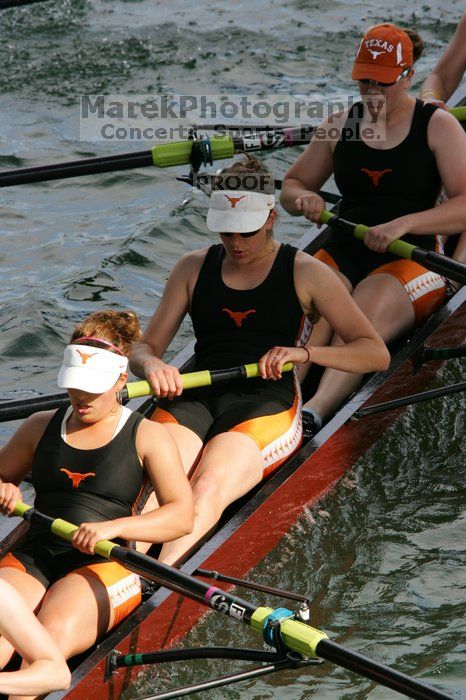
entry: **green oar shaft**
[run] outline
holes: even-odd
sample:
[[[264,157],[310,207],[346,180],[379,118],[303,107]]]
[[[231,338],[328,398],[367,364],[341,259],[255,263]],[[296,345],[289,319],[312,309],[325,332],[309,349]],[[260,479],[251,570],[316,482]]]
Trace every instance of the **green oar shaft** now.
[[[461,284],[466,284],[466,265],[460,262],[443,255],[417,247],[401,239],[394,241],[387,246],[387,250],[399,257],[411,260],[420,264],[429,270],[433,271]],[[369,227],[363,224],[357,224],[343,219],[329,211],[324,210],[321,215],[320,220],[321,222],[351,233],[360,240],[364,240],[365,235],[369,231]]]
[[[127,568],[165,587],[198,601],[211,608],[246,624],[263,635],[264,624],[271,617],[280,619],[280,635],[287,648],[308,657],[318,657],[330,660],[335,663],[418,700],[448,700],[448,696],[404,674],[369,659],[338,644],[330,641],[325,633],[294,619],[286,618],[289,611],[278,612],[266,607],[258,607],[230,593],[209,585],[172,567],[165,565],[150,557],[105,540],[98,543],[95,548],[96,554],[120,563]],[[16,502],[14,514],[50,528],[53,534],[70,541],[77,526],[63,520],[50,518],[21,502]]]
[[[8,401],[0,404],[0,421],[17,420],[24,418],[38,411],[49,410],[70,404],[68,393],[60,393],[52,395],[44,396],[33,399],[25,399],[14,401]],[[184,389],[191,389],[229,381],[236,379],[244,379],[260,377],[257,363],[218,370],[205,370],[181,374]],[[124,400],[152,395],[151,387],[147,381],[135,381],[127,384],[121,393]],[[293,363],[286,363],[283,368],[284,373],[293,369]]]

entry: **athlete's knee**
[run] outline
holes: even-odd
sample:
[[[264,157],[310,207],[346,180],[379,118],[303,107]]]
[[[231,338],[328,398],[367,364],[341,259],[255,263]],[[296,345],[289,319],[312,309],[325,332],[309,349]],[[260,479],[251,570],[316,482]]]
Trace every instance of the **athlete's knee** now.
[[[0,637],[0,671],[2,671],[7,664],[8,664],[12,657],[14,652],[14,648],[4,637]]]
[[[39,610],[38,618],[41,623],[55,642],[61,652],[65,658],[69,658],[71,654],[71,649],[72,641],[76,634],[76,622],[70,616],[61,614],[57,612],[46,611],[44,614]]]

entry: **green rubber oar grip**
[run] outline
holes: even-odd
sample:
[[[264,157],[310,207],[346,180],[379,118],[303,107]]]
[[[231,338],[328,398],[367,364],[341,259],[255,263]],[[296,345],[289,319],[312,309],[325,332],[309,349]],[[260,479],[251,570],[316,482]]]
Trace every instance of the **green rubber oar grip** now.
[[[448,110],[457,120],[461,122],[466,121],[466,106],[459,106],[457,107],[453,107]]]
[[[29,511],[32,507],[33,506],[27,504],[22,501],[17,501],[14,508],[12,515],[18,516],[20,517],[24,517],[28,510]]]
[[[155,146],[151,149],[153,162],[154,166],[164,168],[179,165],[188,164],[190,160],[192,148],[194,142],[191,140],[167,143]],[[215,136],[209,139],[210,147],[213,160],[232,158],[235,152],[233,138],[227,134]]]
[[[52,533],[68,541],[71,541],[73,533],[78,529],[76,525],[59,518],[52,521],[50,528]],[[119,545],[107,540],[101,540],[96,545],[94,549],[95,553],[106,558],[110,558],[110,553],[113,548]],[[23,518],[33,507],[21,501],[17,501],[12,514]]]
[[[181,374],[183,389],[190,389],[208,386],[215,383],[219,383],[223,380],[230,380],[233,374],[239,379],[242,377],[251,378],[256,378],[260,376],[258,364],[254,363],[230,369],[209,371],[204,370]],[[126,387],[128,399],[143,397],[152,394],[152,389],[147,381],[143,380],[126,384]],[[289,362],[283,366],[282,371],[285,372],[291,371],[293,367],[293,363]]]
[[[410,244],[405,241],[399,239],[394,241],[387,246],[387,250],[396,255],[403,258],[410,259],[416,246]],[[352,227],[352,232],[355,237],[360,240],[364,240],[365,236],[369,230],[369,227],[363,224],[354,224]],[[331,225],[332,218],[338,218],[337,215],[324,209],[320,217],[320,222]]]

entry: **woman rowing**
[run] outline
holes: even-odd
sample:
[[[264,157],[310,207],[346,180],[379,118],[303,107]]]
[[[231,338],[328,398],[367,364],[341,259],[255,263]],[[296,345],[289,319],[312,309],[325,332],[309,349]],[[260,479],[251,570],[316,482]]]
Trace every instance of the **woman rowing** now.
[[[279,244],[274,238],[273,230],[276,214],[272,175],[253,159],[224,170],[224,186],[235,176],[235,189],[218,189],[211,194],[207,219],[207,227],[220,235],[220,243],[185,255],[177,264],[169,277],[162,299],[141,341],[133,350],[131,365],[134,372],[151,383],[157,395],[163,398],[153,418],[165,424],[175,439],[186,471],[191,478],[195,507],[195,522],[192,534],[164,546],[161,555],[163,562],[174,563],[216,524],[226,506],[247,492],[295,451],[300,443],[302,435],[299,387],[292,373],[281,376],[284,355],[295,364],[308,361],[348,371],[370,371],[386,367],[390,358],[385,346],[334,274],[322,263],[288,245]],[[260,360],[261,376],[277,381],[250,380],[190,392],[189,397],[181,396],[182,386],[178,368],[161,360],[187,312],[191,317],[196,340],[195,369],[219,369]],[[306,344],[309,326],[304,320],[313,313],[320,313],[337,329],[345,343],[339,348],[318,348]],[[239,187],[242,175],[248,190]]]
[[[21,595],[5,581],[0,579],[0,633],[18,652],[28,663],[28,667],[18,671],[0,672],[0,695],[35,694],[42,694],[57,690],[65,690],[70,685],[70,673],[65,660],[50,636],[32,612]]]
[[[139,578],[118,564],[93,555],[95,544],[102,539],[134,540],[161,543],[189,533],[192,526],[192,496],[174,441],[165,429],[122,406],[118,396],[127,379],[127,356],[132,342],[141,336],[136,314],[129,312],[106,311],[94,313],[76,328],[64,354],[64,359],[57,384],[68,389],[71,404],[70,408],[37,413],[27,419],[0,452],[0,510],[10,514],[21,495],[18,485],[31,470],[36,493],[35,506],[51,517],[64,519],[79,525],[70,544],[32,525],[24,541],[0,561],[0,577],[14,587],[33,611],[40,606],[38,617],[66,658],[86,650],[104,633],[115,625],[141,601],[141,586]],[[160,508],[138,515],[152,487],[156,492]],[[0,641],[0,668],[11,658],[13,648],[3,637]]]
[[[401,236],[415,245],[434,250],[437,244],[435,233],[456,234],[466,228],[466,136],[458,122],[447,112],[412,97],[408,92],[413,72],[413,65],[422,50],[422,40],[415,32],[408,33],[391,24],[385,23],[371,28],[362,39],[355,59],[352,76],[358,83],[362,101],[346,112],[321,124],[321,134],[336,127],[341,136],[337,141],[315,139],[286,174],[281,201],[287,211],[318,223],[324,204],[317,191],[333,172],[342,197],[340,212],[341,217],[371,226],[363,242],[335,233],[331,241],[316,256],[334,269],[359,306],[387,343],[407,331],[437,308],[445,298],[445,280],[412,261],[399,260],[385,250],[388,244]],[[361,376],[359,372],[347,373],[331,368],[324,373],[317,392],[307,405],[314,418],[314,430],[359,384]],[[310,343],[329,343],[334,329],[332,345],[336,348],[341,342],[338,331],[322,321],[317,327]],[[439,206],[434,206],[442,183],[450,199]]]

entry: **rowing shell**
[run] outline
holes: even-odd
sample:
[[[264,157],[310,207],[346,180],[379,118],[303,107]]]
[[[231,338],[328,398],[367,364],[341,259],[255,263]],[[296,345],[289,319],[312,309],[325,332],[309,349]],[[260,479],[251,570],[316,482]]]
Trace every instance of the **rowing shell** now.
[[[455,295],[393,352],[390,367],[386,372],[376,374],[347,402],[312,440],[306,444],[270,478],[244,499],[220,528],[181,568],[188,574],[199,568],[218,570],[236,577],[244,577],[274,548],[302,514],[304,507],[319,501],[367,450],[371,448],[402,412],[403,408],[354,420],[354,414],[361,408],[420,391],[435,377],[441,363],[434,362],[424,365],[415,373],[415,352],[424,345],[431,347],[458,346],[465,341],[466,315],[466,286]],[[198,603],[160,588],[77,665],[73,673],[70,690],[48,694],[47,699],[87,700],[91,697],[117,699],[136,678],[137,670],[119,669],[108,680],[105,676],[107,655],[115,649],[122,653],[140,653],[171,647],[180,641],[192,627],[206,615],[206,608]],[[24,529],[23,522],[14,530],[15,519],[0,518],[0,557],[16,543]],[[324,231],[304,249],[311,254],[323,239]],[[187,356],[186,351],[178,360],[178,365]],[[149,409],[147,401],[140,410]]]
[[[391,365],[387,372],[375,374],[366,385],[343,406],[329,423],[287,463],[249,498],[244,499],[241,506],[223,526],[181,568],[187,573],[192,573],[199,567],[217,570],[238,577],[246,576],[280,541],[303,512],[303,508],[321,499],[353,464],[373,445],[400,414],[403,408],[357,420],[351,417],[361,408],[421,390],[433,379],[440,365],[439,361],[425,365],[415,374],[414,369],[416,350],[424,344],[434,347],[460,345],[465,339],[466,315],[466,287],[458,293],[393,353]],[[109,680],[105,679],[106,658],[114,648],[123,653],[138,653],[171,647],[179,642],[206,613],[205,606],[160,588],[74,669],[70,691],[49,694],[48,699],[86,700],[90,697],[117,699],[136,678],[137,670],[119,669]]]

